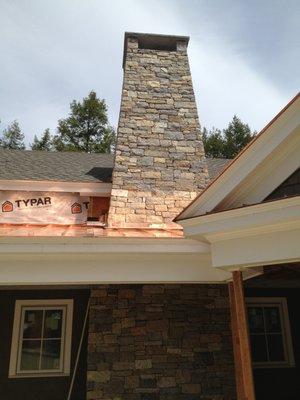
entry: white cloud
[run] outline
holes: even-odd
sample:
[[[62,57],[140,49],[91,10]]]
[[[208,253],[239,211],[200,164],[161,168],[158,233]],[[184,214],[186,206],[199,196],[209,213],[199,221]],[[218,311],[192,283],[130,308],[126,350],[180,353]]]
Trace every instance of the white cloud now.
[[[244,121],[250,124],[253,129],[259,130],[287,103],[288,98],[283,95],[273,86],[255,71],[249,68],[238,55],[226,48],[226,55],[223,50],[218,47],[212,47],[208,48],[200,44],[195,43],[190,49],[191,67],[199,113],[199,117],[202,125],[209,127],[215,126],[221,128],[225,127],[232,118],[235,113]]]

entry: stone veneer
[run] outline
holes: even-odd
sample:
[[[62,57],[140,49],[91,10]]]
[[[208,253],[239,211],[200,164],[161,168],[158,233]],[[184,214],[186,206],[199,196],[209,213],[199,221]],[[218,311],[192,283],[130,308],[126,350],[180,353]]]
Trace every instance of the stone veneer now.
[[[234,375],[227,285],[169,285],[115,285],[99,286],[92,290],[89,329],[88,362],[88,384],[87,399],[92,400],[199,400],[235,400]]]
[[[124,60],[124,76],[113,179],[111,202],[108,221],[110,226],[141,227],[169,225],[174,217],[185,207],[208,182],[208,177],[195,100],[187,54],[188,37],[184,37],[127,33],[125,37]]]

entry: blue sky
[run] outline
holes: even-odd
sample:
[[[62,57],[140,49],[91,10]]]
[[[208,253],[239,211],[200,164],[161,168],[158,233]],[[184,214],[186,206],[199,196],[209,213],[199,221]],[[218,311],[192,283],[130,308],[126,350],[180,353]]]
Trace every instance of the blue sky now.
[[[259,130],[299,91],[300,76],[299,72],[300,56],[300,2],[296,0],[225,0],[42,0],[0,0],[0,109],[1,129],[17,118],[29,143],[35,134],[39,135],[47,127],[54,133],[58,119],[67,116],[70,102],[74,99],[80,100],[92,89],[108,103],[110,122],[117,125],[122,82],[122,59],[124,31],[131,31],[186,35],[190,35],[189,56],[200,120],[203,126],[224,128],[235,113],[254,129]]]

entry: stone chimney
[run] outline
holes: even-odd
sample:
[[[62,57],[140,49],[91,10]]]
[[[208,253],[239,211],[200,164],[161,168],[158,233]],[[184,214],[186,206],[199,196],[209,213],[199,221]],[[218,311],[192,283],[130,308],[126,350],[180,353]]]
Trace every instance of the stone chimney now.
[[[111,202],[108,221],[110,227],[179,227],[171,221],[208,183],[208,177],[203,146],[200,133],[197,111],[187,53],[189,37],[135,33],[126,32],[125,36],[123,66],[124,75],[113,178]]]

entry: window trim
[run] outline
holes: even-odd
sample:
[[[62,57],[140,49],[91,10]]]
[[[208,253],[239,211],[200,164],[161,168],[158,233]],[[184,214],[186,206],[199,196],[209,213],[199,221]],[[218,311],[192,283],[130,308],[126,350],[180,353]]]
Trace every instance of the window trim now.
[[[70,374],[71,351],[72,335],[73,313],[73,299],[30,299],[26,300],[16,300],[15,305],[13,327],[12,334],[10,358],[8,378],[17,378],[36,377],[69,376]],[[62,331],[64,335],[61,340],[62,348],[60,363],[60,371],[56,370],[29,371],[23,372],[19,370],[21,348],[23,317],[25,309],[40,309],[42,310],[48,307],[51,308],[56,307],[64,310],[63,313],[64,317]]]
[[[291,368],[295,367],[295,363],[292,339],[290,325],[289,315],[287,301],[286,297],[246,297],[246,307],[251,306],[269,307],[274,306],[279,308],[279,311],[281,320],[283,344],[285,359],[285,361],[277,361],[257,362],[253,362],[253,368]],[[250,335],[250,328],[249,330],[249,337]]]

